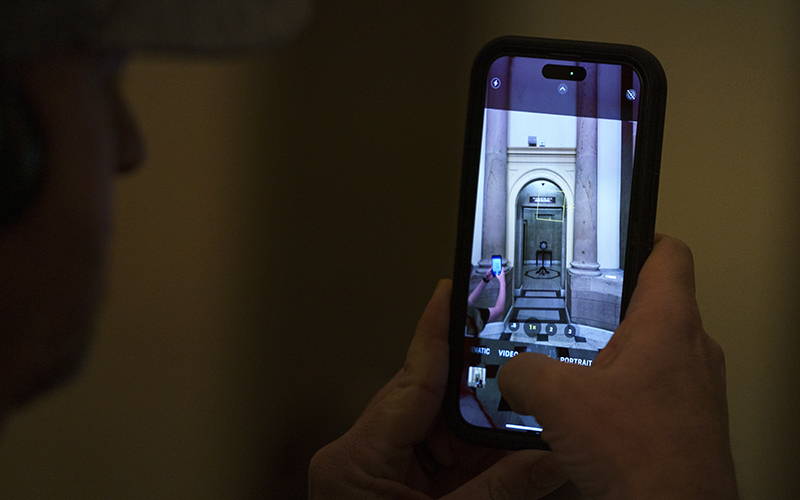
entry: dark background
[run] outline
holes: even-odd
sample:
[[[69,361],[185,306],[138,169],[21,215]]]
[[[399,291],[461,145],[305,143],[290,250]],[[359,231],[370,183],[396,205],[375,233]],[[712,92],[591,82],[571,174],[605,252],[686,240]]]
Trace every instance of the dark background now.
[[[791,1],[694,2],[671,0],[645,7],[639,2],[420,2],[320,1],[308,26],[295,43],[269,54],[207,59],[135,54],[123,78],[124,88],[149,143],[149,160],[142,171],[119,182],[119,206],[107,305],[101,317],[92,356],[78,381],[20,412],[8,426],[0,450],[0,498],[303,498],[307,460],[314,450],[345,432],[378,388],[401,366],[414,326],[438,279],[451,275],[466,94],[471,59],[488,39],[506,33],[639,44],[658,56],[667,72],[669,91],[657,229],[687,240],[695,252],[698,292],[706,329],[725,347],[728,365],[732,438],[743,498],[789,498],[798,488],[797,258],[798,58],[798,3]]]

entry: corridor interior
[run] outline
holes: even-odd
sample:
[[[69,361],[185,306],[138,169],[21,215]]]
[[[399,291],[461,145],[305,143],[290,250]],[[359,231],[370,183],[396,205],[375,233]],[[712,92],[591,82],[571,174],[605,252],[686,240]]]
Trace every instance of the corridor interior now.
[[[565,292],[561,287],[561,271],[559,265],[546,261],[533,264],[524,264],[522,271],[522,281],[520,286],[514,289],[512,304],[503,323],[503,331],[498,339],[521,343],[533,343],[565,348],[598,351],[604,347],[613,333],[602,329],[584,325],[572,324],[566,304]]]

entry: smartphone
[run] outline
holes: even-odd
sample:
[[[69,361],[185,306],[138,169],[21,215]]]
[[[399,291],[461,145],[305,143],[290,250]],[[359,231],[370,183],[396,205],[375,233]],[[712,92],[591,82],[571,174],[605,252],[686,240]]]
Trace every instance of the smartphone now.
[[[493,273],[495,276],[499,276],[502,270],[502,256],[498,255],[494,255],[493,257],[492,255],[492,269]]]
[[[450,372],[444,408],[449,424],[461,439],[476,444],[514,449],[546,447],[537,418],[513,412],[498,389],[497,376],[506,361],[522,352],[539,352],[563,362],[590,367],[623,318],[640,269],[652,248],[666,96],[666,77],[658,60],[646,50],[634,46],[505,36],[488,43],[477,56],[472,71],[463,166],[450,324]],[[495,269],[497,254],[506,256],[504,281],[473,294],[490,266]]]

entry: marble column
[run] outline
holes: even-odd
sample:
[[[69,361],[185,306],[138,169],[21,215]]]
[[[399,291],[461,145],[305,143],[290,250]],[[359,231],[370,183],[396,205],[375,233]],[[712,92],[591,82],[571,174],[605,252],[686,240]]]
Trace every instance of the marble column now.
[[[619,251],[620,257],[619,268],[625,270],[626,249],[630,206],[630,196],[633,172],[634,138],[634,129],[632,121],[633,102],[625,98],[620,98],[620,116],[622,127],[621,161],[620,204],[620,242]],[[622,90],[633,88],[632,67],[622,64],[621,73]]]
[[[512,85],[511,67],[513,58],[500,58],[492,65],[489,76],[490,80],[499,79],[499,86],[494,86],[491,82],[487,88],[486,131],[484,155],[484,188],[481,259],[478,264],[484,272],[491,264],[492,255],[503,255],[504,266],[507,262],[506,248],[507,198],[507,157],[508,135],[508,115],[510,92]]]
[[[587,77],[577,85],[577,138],[575,180],[575,199],[573,241],[573,258],[570,274],[582,276],[600,276],[600,265],[597,261],[597,171],[598,165],[597,148],[597,69],[595,64],[586,64]]]
[[[504,109],[487,109],[486,124],[485,168],[481,259],[478,265],[482,268],[490,266],[492,255],[503,255],[504,261],[507,260],[506,252],[507,192],[507,169],[508,111]]]

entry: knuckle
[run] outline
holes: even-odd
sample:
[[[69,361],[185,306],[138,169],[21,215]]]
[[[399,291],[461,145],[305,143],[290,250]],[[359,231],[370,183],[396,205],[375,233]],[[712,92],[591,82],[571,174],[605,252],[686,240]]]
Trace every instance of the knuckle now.
[[[509,484],[508,480],[499,474],[491,474],[487,480],[487,500],[508,500],[518,497],[514,494],[516,490]]]
[[[313,478],[325,473],[333,458],[331,455],[331,445],[329,444],[316,452],[311,459],[309,463],[309,476]]]
[[[709,344],[708,348],[709,352],[708,356],[712,365],[722,377],[724,380],[726,371],[726,363],[725,354],[720,344],[710,337],[709,337]]]
[[[309,464],[308,477],[308,482],[309,492],[313,493],[321,489],[323,489],[328,477],[328,464],[331,462],[325,447],[316,453],[312,458]]]

